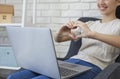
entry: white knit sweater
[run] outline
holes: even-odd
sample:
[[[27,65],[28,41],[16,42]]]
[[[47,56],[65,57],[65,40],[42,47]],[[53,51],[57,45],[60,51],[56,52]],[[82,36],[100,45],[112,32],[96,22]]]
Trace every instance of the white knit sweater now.
[[[118,55],[119,55],[120,51],[120,48],[115,48],[117,47],[112,46],[100,41],[94,39],[86,38],[82,38],[82,45],[80,49],[78,54],[72,57],[72,58],[79,59],[89,62],[96,65],[102,69],[103,69],[108,65],[111,63],[113,63]],[[90,29],[97,32],[105,34],[114,35],[120,35],[120,20],[118,19],[114,19],[116,20],[113,20],[107,23],[102,23],[99,21],[89,22],[87,23]]]

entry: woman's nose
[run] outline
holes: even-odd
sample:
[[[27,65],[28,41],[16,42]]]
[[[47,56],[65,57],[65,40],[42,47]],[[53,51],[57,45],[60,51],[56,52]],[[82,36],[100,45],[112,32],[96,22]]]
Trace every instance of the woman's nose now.
[[[100,4],[104,4],[105,0],[98,0],[99,5]]]

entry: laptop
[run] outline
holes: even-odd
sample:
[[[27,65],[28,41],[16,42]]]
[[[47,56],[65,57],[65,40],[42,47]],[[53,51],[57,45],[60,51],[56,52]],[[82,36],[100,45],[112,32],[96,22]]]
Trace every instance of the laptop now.
[[[8,35],[12,45],[18,66],[19,66],[23,68],[28,69],[37,73],[42,74],[55,79],[68,79],[74,76],[78,75],[91,69],[92,68],[80,65],[70,63],[62,61],[58,61],[56,57],[56,53],[55,48],[51,31],[49,28],[45,28],[29,27],[7,27],[7,29]]]

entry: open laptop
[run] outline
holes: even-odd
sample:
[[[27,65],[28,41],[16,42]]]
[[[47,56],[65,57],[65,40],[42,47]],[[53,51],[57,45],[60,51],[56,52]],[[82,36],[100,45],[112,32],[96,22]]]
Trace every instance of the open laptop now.
[[[82,73],[91,69],[92,68],[80,65],[73,64],[66,62],[62,61],[58,61],[56,58],[56,53],[54,45],[52,36],[51,31],[49,28],[44,28],[26,27],[7,27],[8,35],[13,47],[14,52],[17,62],[19,66],[33,71],[47,76],[56,79],[68,79],[74,76]],[[62,72],[63,71],[65,72]]]

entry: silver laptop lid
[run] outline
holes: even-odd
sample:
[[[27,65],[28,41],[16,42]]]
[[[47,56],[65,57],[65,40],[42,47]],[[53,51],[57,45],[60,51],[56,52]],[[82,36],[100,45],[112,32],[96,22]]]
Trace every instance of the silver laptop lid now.
[[[50,31],[51,32],[49,28],[42,28],[26,27],[7,27],[8,34],[13,47],[13,48],[16,58],[18,65],[22,67],[33,71],[47,76],[52,77],[50,78],[60,79],[60,76],[58,68],[58,64],[56,58],[55,51],[52,39],[51,35]]]

